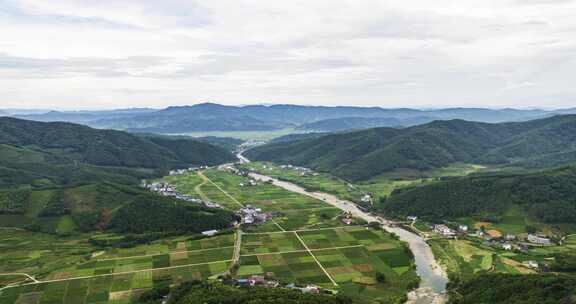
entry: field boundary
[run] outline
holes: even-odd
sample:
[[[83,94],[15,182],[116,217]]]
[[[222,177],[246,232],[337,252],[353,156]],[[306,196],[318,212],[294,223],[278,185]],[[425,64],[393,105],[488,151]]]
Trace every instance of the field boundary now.
[[[333,247],[314,249],[308,249],[288,251],[280,252],[257,253],[251,254],[246,254],[240,256],[242,257],[254,256],[267,255],[285,254],[290,253],[299,253],[313,251],[319,251],[336,250],[340,249],[355,248],[364,247],[366,246],[361,244],[359,245],[341,246],[337,247]]]
[[[148,269],[139,270],[123,272],[104,274],[95,275],[60,279],[46,280],[10,286],[6,286],[4,289],[23,286],[39,284],[60,282],[67,281],[77,280],[90,279],[99,277],[114,276],[124,275],[128,274],[144,272],[149,272],[165,270],[181,268],[196,266],[214,264],[218,263],[222,263],[233,262],[230,258],[229,260],[225,260],[209,262],[174,266]]]
[[[294,232],[294,234],[302,244],[304,247],[313,258],[321,269],[322,269],[325,274],[330,280],[334,286],[339,286],[323,266],[313,253],[308,247],[298,234],[297,232]]]
[[[202,171],[198,171],[198,175],[199,175],[204,178],[210,183],[213,185],[228,197],[234,201],[237,204],[243,208],[245,207],[244,205],[231,195],[220,187],[220,186],[215,183],[209,178],[205,175],[204,175]]]
[[[306,232],[318,231],[327,230],[333,230],[349,228],[365,228],[365,226],[360,226],[356,225],[354,226],[343,226],[333,227],[319,228],[305,229],[301,229],[286,231],[280,231],[264,232],[260,232],[244,233],[244,235],[259,235],[276,234],[285,233]]]
[[[236,246],[227,246],[223,247],[219,247],[204,249],[185,251],[170,251],[165,253],[161,253],[142,255],[123,257],[110,258],[102,259],[96,259],[97,262],[116,260],[135,259],[143,257],[150,257],[163,255],[177,253],[190,253],[208,251],[222,249],[233,248]]]

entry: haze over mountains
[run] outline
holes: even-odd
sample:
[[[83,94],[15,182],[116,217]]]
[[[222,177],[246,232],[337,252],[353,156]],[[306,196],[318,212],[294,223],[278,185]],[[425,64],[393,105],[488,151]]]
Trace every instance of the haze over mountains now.
[[[161,110],[141,108],[99,111],[50,111],[43,113],[22,114],[22,111],[6,111],[19,118],[40,121],[64,121],[84,124],[97,128],[110,128],[137,132],[170,133],[174,134],[198,131],[250,131],[273,130],[288,128],[297,128],[303,131],[333,132],[373,127],[405,127],[429,122],[440,119],[461,119],[474,121],[489,122],[521,121],[549,116],[559,113],[566,114],[576,112],[573,108],[555,111],[535,110],[464,108],[454,108],[431,110],[407,109],[389,109],[377,107],[339,107],[280,105],[270,105],[229,106],[207,103],[189,106],[169,107]]]

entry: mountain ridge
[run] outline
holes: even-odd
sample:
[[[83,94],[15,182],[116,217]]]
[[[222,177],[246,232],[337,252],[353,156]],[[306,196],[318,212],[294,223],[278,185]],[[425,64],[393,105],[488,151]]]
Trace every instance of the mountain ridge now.
[[[576,129],[576,115],[560,115],[547,118],[523,122],[517,122],[494,124],[461,120],[452,120],[436,121],[426,124],[402,129],[379,128],[328,135],[317,138],[293,141],[286,143],[273,143],[255,148],[246,152],[247,157],[256,160],[283,162],[310,167],[317,170],[329,172],[349,180],[363,180],[380,174],[398,169],[407,168],[419,170],[427,170],[441,167],[457,162],[463,162],[498,165],[518,163],[523,163],[528,166],[553,153],[564,153],[567,159],[559,164],[575,161],[574,155],[570,154],[576,147],[576,136],[570,131]],[[540,147],[535,149],[531,144]]]

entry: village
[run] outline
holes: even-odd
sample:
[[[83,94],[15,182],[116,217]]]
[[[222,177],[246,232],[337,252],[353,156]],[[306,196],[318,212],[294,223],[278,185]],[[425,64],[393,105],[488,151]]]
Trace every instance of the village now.
[[[421,234],[425,234],[427,238],[436,237],[451,239],[460,239],[469,238],[473,240],[480,240],[482,245],[496,250],[502,250],[527,254],[531,248],[545,247],[557,245],[555,241],[546,236],[533,233],[528,233],[516,235],[509,233],[496,236],[492,234],[483,226],[472,229],[469,226],[455,223],[445,223],[443,224],[437,224],[427,225],[431,233],[422,233],[422,231],[417,231]],[[525,260],[523,263],[525,267],[538,271],[543,270],[543,265],[534,260]],[[414,216],[409,216],[405,219],[411,223],[411,228],[418,221],[418,217]]]

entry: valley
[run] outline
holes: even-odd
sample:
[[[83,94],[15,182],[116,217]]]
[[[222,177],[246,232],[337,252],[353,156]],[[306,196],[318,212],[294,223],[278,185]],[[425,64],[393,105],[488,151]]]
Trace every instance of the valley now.
[[[523,140],[544,141],[550,132],[571,127],[575,119],[571,115],[519,123],[491,124],[457,121],[444,121],[403,129],[380,128],[341,133],[289,135],[272,140],[268,137],[244,142],[207,133],[198,141],[183,136],[135,135],[118,131],[104,131],[68,124],[0,119],[1,137],[5,189],[0,190],[0,303],[139,303],[141,298],[195,284],[258,285],[270,291],[301,290],[335,294],[332,298],[359,304],[386,303],[455,303],[468,297],[460,292],[474,284],[485,284],[484,276],[496,279],[498,275],[536,276],[536,280],[548,280],[543,273],[552,272],[569,277],[574,270],[574,206],[570,196],[576,189],[570,144],[573,136],[566,132],[542,148],[528,149]],[[10,178],[20,168],[30,168],[21,179]],[[100,145],[84,140],[84,136],[101,138]],[[507,133],[498,139],[491,132]]]

